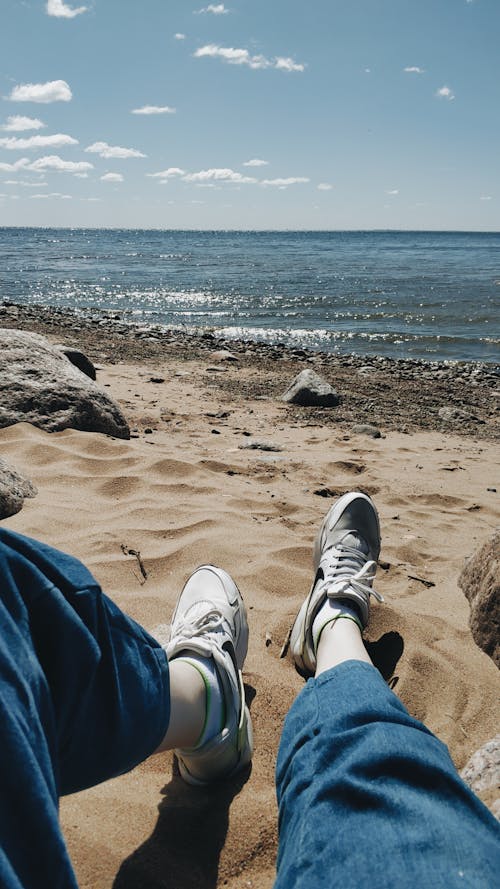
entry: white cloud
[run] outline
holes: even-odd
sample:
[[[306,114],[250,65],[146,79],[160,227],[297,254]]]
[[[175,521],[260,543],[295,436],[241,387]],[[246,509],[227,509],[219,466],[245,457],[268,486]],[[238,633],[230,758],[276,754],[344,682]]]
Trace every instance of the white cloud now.
[[[99,154],[103,159],[120,158],[144,158],[147,156],[139,151],[134,149],[117,146],[111,146],[104,142],[100,141],[92,144],[85,149],[86,152],[95,153]]]
[[[176,114],[176,109],[172,107],[168,106],[162,106],[146,105],[136,109],[134,109],[130,112],[133,114],[140,115],[153,115],[172,114]]]
[[[481,202],[482,201],[490,201],[492,200],[492,196],[488,195],[484,195],[480,197]]]
[[[264,166],[269,164],[269,162],[265,160],[255,158],[243,163],[243,166],[250,167],[259,167]]]
[[[227,168],[212,168],[194,173],[186,174],[182,179],[187,182],[205,182],[211,180],[222,182],[235,182],[240,184],[253,183],[257,182],[256,178],[244,176],[240,173]]]
[[[220,58],[227,63],[235,65],[246,65],[253,69],[263,69],[272,68],[289,72],[294,71],[304,71],[305,65],[294,62],[294,60],[290,58],[279,57],[270,59],[262,55],[251,55],[247,49],[242,48],[222,47],[215,44],[208,44],[197,49],[193,55],[197,58],[207,57]]]
[[[184,40],[186,39],[186,35],[178,32],[174,34],[174,39],[179,40]]]
[[[76,178],[80,178],[85,179],[89,178],[89,174],[86,172],[77,172],[73,174]]]
[[[26,187],[30,188],[34,188],[47,187],[48,183],[44,181],[38,181],[32,182],[24,180],[7,180],[2,184],[8,185]]]
[[[11,164],[9,163],[0,162],[0,171],[7,172],[16,172],[20,169],[24,169],[28,166],[30,162],[30,158],[21,158]]]
[[[211,168],[189,173],[180,168],[172,167],[159,172],[145,174],[151,178],[158,178],[162,184],[166,184],[169,179],[179,176],[185,183],[192,183],[198,186],[204,185],[231,183],[238,185],[251,184],[256,184],[276,186],[280,188],[285,188],[290,185],[310,182],[310,178],[302,177],[296,177],[269,179],[260,180],[254,177],[245,175],[230,168]],[[252,162],[246,162],[245,166],[262,166],[269,163],[255,158]],[[321,190],[330,190],[333,186],[323,183],[319,186]]]
[[[248,64],[250,67],[259,68],[269,67],[270,63],[262,56],[250,56],[249,50],[227,47],[221,47],[214,44],[209,44],[197,49],[194,54],[194,58],[209,57],[218,57],[231,64]]]
[[[423,74],[425,70],[417,66],[408,66],[403,69],[405,73],[410,73]]]
[[[55,134],[48,136],[42,136],[38,135],[25,138],[7,137],[9,138],[0,138],[0,147],[9,150],[25,150],[43,148],[57,148],[69,145],[77,145],[79,141],[68,135],[62,134]]]
[[[93,164],[86,162],[76,162],[66,161],[56,155],[41,157],[28,165],[27,169],[37,172],[48,170],[52,170],[60,172],[79,173],[93,168]]]
[[[277,70],[281,70],[289,72],[303,72],[305,69],[305,65],[301,63],[296,63],[292,58],[288,57],[276,57],[274,66]]]
[[[394,196],[399,194],[399,189],[391,189],[393,190],[388,190],[387,189],[386,194]]]
[[[306,177],[290,177],[286,178],[266,179],[261,181],[261,184],[265,186],[275,186],[281,188],[296,184],[306,183],[310,182],[310,179]]]
[[[14,87],[8,98],[12,101],[32,102],[46,104],[58,101],[70,101],[72,98],[72,93],[70,88],[66,81],[62,80],[58,80],[37,84],[28,83]]]
[[[455,99],[455,95],[454,95],[452,90],[448,86],[444,86],[438,89],[436,93],[436,97],[445,99],[451,101]]]
[[[55,192],[51,193],[43,193],[30,195],[30,199],[49,199],[54,198],[66,200],[72,199],[72,195],[65,194]]]
[[[224,15],[229,13],[229,10],[225,6],[223,2],[219,4],[209,4],[208,6],[195,11],[195,14],[205,14],[207,13],[217,15]]]
[[[180,168],[172,167],[162,171],[155,173],[151,173],[145,174],[151,178],[168,179],[177,176],[185,176],[186,171]]]
[[[0,128],[5,131],[12,132],[18,132],[30,130],[37,130],[47,127],[44,123],[38,119],[19,115],[12,115],[7,118],[7,123]]]
[[[123,182],[124,178],[122,174],[109,172],[100,177],[101,181],[108,182]]]
[[[88,7],[82,6],[74,8],[63,2],[63,0],[47,0],[46,10],[48,15],[51,16],[71,19],[87,11]]]
[[[333,186],[331,184],[327,183],[319,183],[317,187],[318,190],[323,191],[328,191],[332,190]]]
[[[101,198],[97,197],[83,197],[79,200],[90,202],[101,202],[102,200]]]

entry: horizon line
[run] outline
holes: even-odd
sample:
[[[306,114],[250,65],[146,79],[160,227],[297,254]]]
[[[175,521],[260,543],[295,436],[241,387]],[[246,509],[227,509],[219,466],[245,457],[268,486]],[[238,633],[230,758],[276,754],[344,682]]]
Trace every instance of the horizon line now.
[[[77,225],[73,226],[49,225],[6,225],[0,224],[0,230],[46,230],[69,231],[147,231],[170,232],[215,233],[239,233],[243,234],[260,233],[361,233],[385,233],[460,234],[500,234],[500,229],[473,229],[461,228],[457,229],[437,228],[321,228],[314,229],[310,228],[186,228],[170,227],[166,228],[158,226],[149,227],[135,226],[93,226]]]

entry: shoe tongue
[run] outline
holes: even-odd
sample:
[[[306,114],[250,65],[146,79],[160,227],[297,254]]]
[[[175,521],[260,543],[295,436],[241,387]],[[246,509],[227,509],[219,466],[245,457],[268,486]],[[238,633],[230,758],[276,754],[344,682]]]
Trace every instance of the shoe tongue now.
[[[366,541],[357,533],[353,531],[347,531],[338,542],[358,551],[364,555],[369,555],[369,547]]]

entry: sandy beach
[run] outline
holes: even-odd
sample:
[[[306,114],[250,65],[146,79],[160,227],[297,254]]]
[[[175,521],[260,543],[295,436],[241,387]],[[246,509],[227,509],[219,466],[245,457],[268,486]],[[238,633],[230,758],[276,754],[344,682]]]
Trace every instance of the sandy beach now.
[[[172,754],[152,758],[129,774],[62,801],[60,817],[81,889],[195,889],[250,887],[270,889],[273,881],[277,831],[273,773],[283,716],[304,683],[280,652],[289,626],[310,585],[312,544],[318,526],[334,497],[354,488],[371,494],[380,512],[383,547],[376,582],[386,604],[373,603],[368,638],[372,655],[408,708],[446,743],[458,768],[498,730],[498,672],[492,661],[476,647],[468,627],[469,605],[457,584],[464,558],[480,547],[500,524],[500,492],[497,406],[488,369],[406,368],[403,363],[353,362],[233,343],[236,362],[217,361],[212,354],[222,345],[209,337],[191,340],[119,333],[110,325],[11,312],[2,314],[0,325],[34,329],[82,348],[98,366],[98,383],[118,401],[132,429],[130,442],[72,430],[50,434],[23,423],[0,430],[1,455],[25,473],[38,488],[38,495],[4,525],[74,554],[89,566],[105,590],[120,606],[155,634],[164,635],[178,592],[194,568],[208,561],[226,568],[235,578],[247,603],[251,636],[244,676],[255,731],[255,756],[250,776],[207,791],[189,788],[180,780]],[[339,409],[291,408],[279,400],[287,384],[308,362],[326,376],[344,398]],[[376,423],[383,435],[376,439],[351,431],[355,423]],[[443,422],[438,409],[451,405],[464,414],[460,422]]]

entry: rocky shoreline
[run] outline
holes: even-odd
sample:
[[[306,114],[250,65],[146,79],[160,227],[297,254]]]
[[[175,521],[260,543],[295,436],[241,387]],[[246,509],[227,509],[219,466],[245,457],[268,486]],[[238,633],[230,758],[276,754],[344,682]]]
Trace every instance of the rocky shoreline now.
[[[354,423],[371,423],[383,430],[410,432],[419,429],[429,429],[487,439],[500,438],[500,366],[476,362],[451,362],[395,359],[379,356],[340,355],[252,341],[227,339],[209,331],[193,332],[131,322],[119,312],[76,311],[40,305],[27,306],[5,300],[0,306],[0,327],[28,330],[46,335],[54,342],[61,342],[82,350],[95,362],[104,364],[135,363],[153,367],[171,362],[199,362],[204,380],[209,372],[211,388],[219,388],[223,401],[280,397],[296,373],[309,366],[329,380],[341,395],[341,403],[336,409],[288,407],[298,422],[345,427]],[[213,354],[221,350],[229,350],[235,359],[207,368]]]

